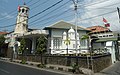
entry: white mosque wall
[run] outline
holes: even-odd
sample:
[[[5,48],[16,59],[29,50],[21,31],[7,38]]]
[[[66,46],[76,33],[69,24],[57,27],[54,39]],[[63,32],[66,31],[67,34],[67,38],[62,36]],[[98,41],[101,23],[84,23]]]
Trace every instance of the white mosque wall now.
[[[71,54],[80,53],[80,47],[83,48],[88,48],[87,45],[88,41],[87,43],[87,40],[85,40],[86,46],[82,47],[80,45],[80,38],[81,36],[86,34],[86,31],[78,31],[77,38],[77,52],[76,49],[75,45],[76,45],[75,33],[67,33],[70,31],[66,30],[62,29],[64,30],[61,29],[52,29],[51,34],[51,48],[50,46],[51,50],[51,54],[68,54],[66,53]],[[57,42],[59,39],[60,44],[59,42],[59,47],[55,47],[55,43],[56,45],[55,40],[55,38]],[[65,41],[66,39],[70,39],[70,44],[66,45]],[[66,36],[62,33],[66,32]]]

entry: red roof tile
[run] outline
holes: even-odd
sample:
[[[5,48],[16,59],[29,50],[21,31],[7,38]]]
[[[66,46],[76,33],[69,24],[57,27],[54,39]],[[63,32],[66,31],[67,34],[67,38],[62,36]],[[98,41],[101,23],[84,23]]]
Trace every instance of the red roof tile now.
[[[7,34],[7,32],[0,32],[0,35],[5,34]]]
[[[110,31],[110,29],[100,26],[91,26],[93,27],[89,27],[86,29],[92,31],[90,33],[102,32],[109,31]]]

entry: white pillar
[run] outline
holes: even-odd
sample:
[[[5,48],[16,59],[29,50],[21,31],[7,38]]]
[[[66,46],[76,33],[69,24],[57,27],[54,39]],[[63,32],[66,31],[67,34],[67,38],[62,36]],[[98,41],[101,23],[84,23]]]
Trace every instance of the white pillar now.
[[[33,53],[35,51],[36,47],[36,38],[34,36],[32,39],[32,48],[31,53]]]

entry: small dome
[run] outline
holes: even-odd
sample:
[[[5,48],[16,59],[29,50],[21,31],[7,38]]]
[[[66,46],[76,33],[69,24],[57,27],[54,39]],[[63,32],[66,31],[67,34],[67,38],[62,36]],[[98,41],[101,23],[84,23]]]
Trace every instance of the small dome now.
[[[74,29],[71,27],[72,28],[68,30],[68,33],[75,33]]]
[[[67,33],[65,32],[63,32],[63,35],[67,35]]]

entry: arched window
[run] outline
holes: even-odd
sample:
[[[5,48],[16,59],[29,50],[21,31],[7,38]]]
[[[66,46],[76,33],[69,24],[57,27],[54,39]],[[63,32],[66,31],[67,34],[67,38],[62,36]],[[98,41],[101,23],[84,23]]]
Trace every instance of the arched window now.
[[[24,13],[24,9],[22,9],[22,13]]]
[[[26,13],[28,13],[28,10],[26,10]]]

